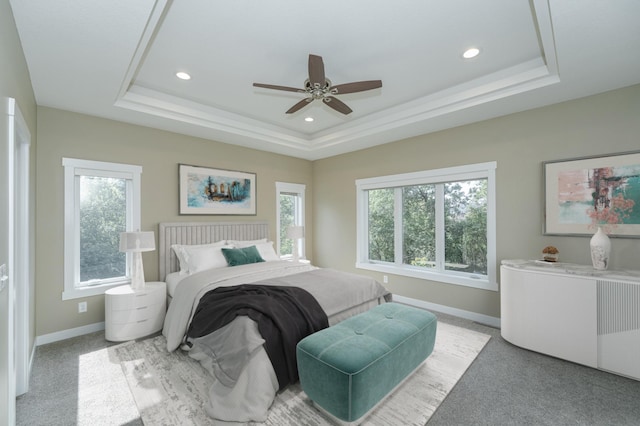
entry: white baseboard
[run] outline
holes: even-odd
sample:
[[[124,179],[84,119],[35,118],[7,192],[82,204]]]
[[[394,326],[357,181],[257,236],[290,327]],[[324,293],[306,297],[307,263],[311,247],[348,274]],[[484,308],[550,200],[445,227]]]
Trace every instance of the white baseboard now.
[[[500,318],[490,316],[447,306],[424,301],[394,294],[392,299],[395,301],[406,304],[455,316],[473,321],[493,327],[500,328],[501,326]]]
[[[36,346],[38,346],[63,340],[70,338],[79,336],[95,332],[105,330],[105,325],[104,321],[99,323],[96,323],[71,329],[64,330],[36,337]]]

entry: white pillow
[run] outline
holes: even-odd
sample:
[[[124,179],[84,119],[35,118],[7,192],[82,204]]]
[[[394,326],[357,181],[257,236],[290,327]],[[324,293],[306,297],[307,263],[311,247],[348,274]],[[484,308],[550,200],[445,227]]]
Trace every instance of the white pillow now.
[[[181,272],[185,273],[189,273],[189,266],[188,259],[190,251],[196,249],[209,247],[211,248],[226,245],[226,240],[221,240],[214,243],[207,244],[193,245],[183,245],[177,244],[171,245],[171,249],[173,250],[177,257],[179,262]]]
[[[189,250],[187,259],[188,263],[188,270],[190,274],[198,272],[203,270],[226,267],[228,266],[226,259],[223,254],[221,248],[234,248],[230,245],[221,245],[221,246],[193,248]]]
[[[227,244],[235,246],[235,248],[244,248],[263,243],[265,243],[268,241],[266,237],[262,239],[254,240],[229,240],[228,239]]]
[[[272,241],[268,241],[264,243],[255,244],[258,251],[263,260],[267,262],[272,261],[277,261],[281,260],[275,251]]]

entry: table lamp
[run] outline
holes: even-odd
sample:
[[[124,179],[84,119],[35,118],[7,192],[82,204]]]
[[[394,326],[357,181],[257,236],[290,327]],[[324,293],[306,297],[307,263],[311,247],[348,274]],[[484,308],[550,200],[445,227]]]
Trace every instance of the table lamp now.
[[[133,253],[133,258],[131,276],[131,287],[135,290],[143,289],[145,287],[145,283],[142,256],[141,253],[145,251],[151,251],[155,250],[155,241],[154,232],[138,232],[124,232],[120,233],[120,243],[119,250],[122,252],[129,252]]]
[[[293,260],[298,262],[299,258],[298,240],[304,237],[304,226],[292,226],[287,229],[287,238],[293,239]]]

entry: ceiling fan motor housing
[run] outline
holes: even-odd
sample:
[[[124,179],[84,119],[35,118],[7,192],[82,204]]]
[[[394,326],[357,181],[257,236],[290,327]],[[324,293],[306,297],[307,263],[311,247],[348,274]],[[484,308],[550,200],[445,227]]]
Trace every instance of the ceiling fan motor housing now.
[[[329,79],[325,79],[325,84],[321,88],[318,84],[312,85],[309,79],[306,79],[304,83],[305,90],[314,100],[323,98],[331,94],[333,94],[331,90],[331,82]]]

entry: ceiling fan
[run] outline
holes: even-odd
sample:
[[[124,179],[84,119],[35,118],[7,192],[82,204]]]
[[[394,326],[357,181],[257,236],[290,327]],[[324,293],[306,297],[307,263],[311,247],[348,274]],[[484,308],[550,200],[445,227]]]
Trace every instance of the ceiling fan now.
[[[354,93],[379,88],[383,86],[381,80],[373,80],[348,83],[333,86],[330,80],[325,77],[324,63],[322,57],[310,54],[308,64],[309,76],[304,83],[304,88],[296,88],[284,86],[257,83],[253,83],[254,88],[255,87],[303,93],[308,96],[291,107],[286,113],[291,114],[296,112],[315,100],[320,99],[327,105],[337,111],[345,115],[353,112],[347,105],[335,97],[335,95]]]

